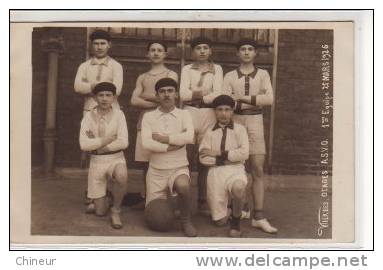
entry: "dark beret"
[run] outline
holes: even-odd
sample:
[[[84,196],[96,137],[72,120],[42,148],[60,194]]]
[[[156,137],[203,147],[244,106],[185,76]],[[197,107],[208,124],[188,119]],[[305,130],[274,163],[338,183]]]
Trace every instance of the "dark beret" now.
[[[147,47],[147,51],[149,51],[150,47],[151,47],[151,45],[155,44],[159,44],[163,46],[166,53],[167,49],[167,46],[164,42],[159,40],[154,40],[156,41],[152,41],[148,43]]]
[[[177,88],[178,86],[176,81],[170,78],[163,78],[159,80],[158,80],[155,85],[155,90],[157,93],[159,89],[163,87],[167,87],[169,86],[174,87],[177,91]]]
[[[207,44],[210,48],[212,44],[211,40],[206,37],[196,37],[191,40],[191,46],[192,50],[195,46],[202,44]]]
[[[95,85],[95,86],[92,91],[95,95],[100,92],[105,91],[109,91],[113,93],[114,96],[116,93],[116,87],[113,83],[107,82],[102,82]]]
[[[257,48],[257,44],[255,40],[248,38],[245,38],[241,39],[237,42],[236,47],[238,51],[240,47],[244,45],[248,45],[252,46],[256,49]]]
[[[233,98],[227,95],[219,95],[213,100],[212,105],[215,108],[222,105],[226,105],[232,107],[230,108],[234,108],[235,104],[235,102]]]
[[[107,32],[103,30],[96,30],[89,36],[91,37],[89,37],[91,41],[92,41],[96,39],[103,39],[109,41],[111,40],[110,34]]]

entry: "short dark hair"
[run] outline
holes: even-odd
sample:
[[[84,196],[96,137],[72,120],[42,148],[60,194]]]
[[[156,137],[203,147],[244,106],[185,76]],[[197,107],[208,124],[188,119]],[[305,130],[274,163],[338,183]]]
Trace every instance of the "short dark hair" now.
[[[166,53],[167,51],[167,46],[164,42],[159,40],[154,40],[156,41],[150,41],[147,46],[147,51],[149,51],[151,46],[151,45],[155,44],[159,44],[162,45]]]
[[[233,98],[231,96],[227,95],[219,95],[213,100],[212,104],[213,108],[217,108],[219,106],[224,105],[231,106],[229,107],[234,108],[235,104],[235,102]]]
[[[104,39],[108,41],[108,43],[111,39],[111,38],[110,34],[107,31],[101,30],[96,30],[90,35],[89,39],[92,41],[96,39]]]
[[[212,42],[209,38],[201,36],[200,37],[196,37],[191,40],[190,44],[192,49],[198,45],[203,44],[207,44],[210,48],[212,44]]]
[[[176,81],[170,78],[163,78],[159,80],[158,80],[155,85],[155,91],[158,92],[160,88],[167,86],[169,86],[174,87],[177,92],[177,89],[178,85]]]
[[[113,93],[113,95],[116,95],[116,87],[113,83],[107,82],[103,82],[96,84],[92,91],[92,93],[96,95],[98,93],[104,91],[108,91]]]
[[[245,45],[249,45],[253,47],[255,48],[253,49],[257,49],[258,45],[254,39],[246,38],[242,38],[244,39],[240,39],[237,43],[236,46],[237,50],[239,50],[241,46]]]

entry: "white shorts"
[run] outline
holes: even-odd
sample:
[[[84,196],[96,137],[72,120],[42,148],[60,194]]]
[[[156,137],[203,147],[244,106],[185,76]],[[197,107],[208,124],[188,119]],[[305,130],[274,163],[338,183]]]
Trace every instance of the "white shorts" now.
[[[262,114],[256,115],[239,115],[235,114],[233,117],[233,120],[238,123],[243,125],[246,129],[248,133],[249,141],[249,155],[265,155],[266,153],[265,140],[264,135],[263,116]]]
[[[208,129],[213,127],[214,126],[216,122],[216,118],[214,110],[210,108],[198,108],[190,106],[185,106],[185,109],[189,111],[191,115],[196,135],[196,143],[199,144],[202,140],[203,137],[208,130]]]
[[[141,131],[137,131],[136,143],[135,150],[135,160],[141,162],[148,162],[150,157],[150,151],[144,148],[142,144]]]
[[[246,186],[247,182],[247,177],[244,166],[243,164],[237,164],[233,165],[228,165],[213,167],[209,168],[207,180],[207,201],[211,210],[211,214],[213,221],[216,221],[223,218],[227,215],[227,209],[228,203],[234,182],[239,181],[243,182]]]
[[[113,180],[113,173],[117,165],[122,164],[126,167],[126,161],[122,151],[117,153],[108,155],[90,155],[90,162],[88,176],[88,198],[95,199],[103,197],[106,195],[107,185],[107,179]]]
[[[162,198],[167,199],[168,195],[175,196],[176,192],[172,189],[175,181],[178,176],[183,175],[187,175],[190,182],[190,177],[189,170],[187,166],[175,169],[157,169],[149,166],[146,179],[147,190],[146,195],[146,205],[151,201],[155,199]]]

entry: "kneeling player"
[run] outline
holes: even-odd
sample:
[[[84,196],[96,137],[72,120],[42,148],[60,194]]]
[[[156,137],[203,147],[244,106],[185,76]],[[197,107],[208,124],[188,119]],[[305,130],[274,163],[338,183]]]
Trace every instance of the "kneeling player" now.
[[[149,159],[149,167],[146,180],[147,181],[146,204],[155,199],[160,198],[166,198],[169,193],[179,195],[179,200],[181,215],[182,227],[185,235],[189,237],[193,237],[197,236],[197,232],[191,221],[191,202],[190,179],[185,145],[193,142],[194,133],[194,129],[191,117],[188,111],[176,108],[175,103],[177,96],[177,82],[170,78],[162,78],[155,85],[155,89],[160,105],[156,110],[145,113],[143,117],[141,134],[143,147],[151,152]]]
[[[113,198],[113,206],[111,209],[111,224],[113,228],[118,229],[122,228],[122,223],[120,217],[120,208],[122,200],[126,192],[128,175],[127,170],[126,161],[122,150],[128,147],[128,131],[125,117],[122,111],[118,108],[114,109],[112,105],[116,97],[116,88],[114,84],[107,82],[103,82],[96,85],[93,90],[97,104],[95,108],[85,114],[81,123],[80,138],[80,144],[81,150],[86,151],[90,153],[90,163],[88,175],[88,197],[94,199],[96,215],[101,216],[105,215],[108,210],[108,200],[106,199],[107,183],[107,179],[113,179],[113,185],[112,190]]]
[[[245,128],[241,125],[233,122],[232,118],[235,102],[229,95],[220,95],[214,99],[213,104],[217,120],[215,126],[205,134],[199,149],[200,160],[203,165],[210,166],[207,179],[207,199],[211,212],[213,221],[218,225],[222,225],[226,219],[228,202],[231,196],[232,202],[232,210],[229,235],[231,237],[241,237],[240,225],[240,221],[247,183],[247,179],[244,164],[249,155],[249,145],[248,136]]]

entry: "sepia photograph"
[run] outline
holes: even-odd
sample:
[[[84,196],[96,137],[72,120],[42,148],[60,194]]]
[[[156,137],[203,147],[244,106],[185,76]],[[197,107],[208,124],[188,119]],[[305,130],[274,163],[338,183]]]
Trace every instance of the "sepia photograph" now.
[[[11,125],[17,135],[22,129],[26,132],[22,143],[12,134],[11,141],[20,151],[11,152],[13,162],[25,155],[30,163],[24,166],[14,167],[11,161],[11,170],[26,174],[24,191],[20,194],[20,177],[11,178],[11,194],[23,202],[11,200],[11,240],[15,243],[52,243],[59,244],[104,243],[110,236],[118,243],[227,243],[340,242],[354,242],[354,217],[339,221],[343,211],[347,214],[353,213],[353,202],[342,191],[353,190],[353,179],[334,172],[334,135],[347,142],[347,134],[334,134],[334,116],[338,108],[334,106],[334,88],[335,27],[344,26],[348,35],[353,22],[286,24],[268,23],[131,23],[67,23],[11,24],[11,66],[19,67],[19,54],[26,53],[27,74],[11,74]],[[19,106],[25,103],[27,124],[15,119],[14,106]],[[25,53],[16,38],[28,32],[26,39],[31,52]],[[353,119],[340,119],[348,130],[353,130]],[[26,90],[16,86],[29,81],[31,85]],[[340,241],[335,234],[343,230],[344,237]],[[353,66],[353,58],[343,61]],[[349,90],[345,95],[353,96],[353,88]],[[24,81],[17,76],[28,76]],[[353,167],[348,172],[353,178]],[[334,206],[335,199],[342,203]],[[347,155],[353,156],[352,148]]]

